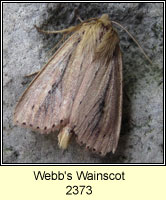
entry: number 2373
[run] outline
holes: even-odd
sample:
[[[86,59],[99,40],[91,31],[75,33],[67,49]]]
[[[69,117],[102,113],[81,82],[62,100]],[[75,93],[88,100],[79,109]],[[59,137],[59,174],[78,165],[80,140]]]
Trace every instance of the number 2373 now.
[[[92,193],[92,186],[87,185],[89,186],[82,185],[78,186],[74,185],[74,186],[69,185],[67,186],[66,187],[67,190],[66,195],[76,195],[80,194],[80,195],[84,194],[91,195]]]

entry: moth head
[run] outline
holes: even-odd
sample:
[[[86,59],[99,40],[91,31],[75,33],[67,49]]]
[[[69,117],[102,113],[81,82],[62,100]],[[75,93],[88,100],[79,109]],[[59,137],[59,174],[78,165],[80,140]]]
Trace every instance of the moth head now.
[[[111,20],[109,18],[108,14],[104,14],[99,18],[99,22],[100,20],[102,22],[104,26],[108,26],[108,25],[112,26]]]

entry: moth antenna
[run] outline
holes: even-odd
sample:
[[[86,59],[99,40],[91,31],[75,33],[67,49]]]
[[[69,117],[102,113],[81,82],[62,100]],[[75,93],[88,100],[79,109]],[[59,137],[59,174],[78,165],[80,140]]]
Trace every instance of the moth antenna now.
[[[127,33],[133,40],[137,45],[142,52],[146,58],[150,63],[151,65],[152,63],[152,62],[143,49],[138,42],[134,37],[127,29],[117,22],[115,21],[113,21],[111,22],[117,25],[127,32]]]

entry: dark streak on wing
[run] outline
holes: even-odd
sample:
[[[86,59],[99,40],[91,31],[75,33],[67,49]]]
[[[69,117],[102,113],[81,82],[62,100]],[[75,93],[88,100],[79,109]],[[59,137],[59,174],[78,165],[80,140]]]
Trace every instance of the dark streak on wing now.
[[[73,52],[70,52],[70,54],[68,56],[67,62],[58,81],[53,84],[51,90],[48,91],[48,93],[43,102],[40,106],[38,111],[37,111],[35,115],[36,122],[37,124],[38,118],[41,115],[39,114],[43,115],[43,113],[45,113],[43,117],[43,124],[45,120],[49,120],[46,118],[50,116],[47,116],[55,113],[53,112],[56,112],[55,107],[56,98],[55,95],[56,97],[55,93],[56,95],[56,90],[61,84],[67,68],[68,68],[69,64],[71,61],[71,57]],[[78,41],[74,44],[75,48],[78,44]],[[49,113],[48,111],[49,109]]]
[[[56,81],[52,86],[51,90],[48,91],[48,95],[45,97],[44,101],[39,108],[40,110],[43,106],[45,113],[46,116],[48,109],[48,107],[52,105],[49,104],[53,102],[54,101],[51,101],[52,96],[55,96],[53,95],[55,91],[59,85],[62,81],[66,70],[68,66],[70,59],[71,55],[70,53],[69,58],[66,65],[60,78],[57,83]],[[56,99],[53,100],[56,101]]]
[[[78,136],[78,142],[81,143],[86,144],[86,147],[92,149],[98,153],[100,153],[103,155],[110,151],[114,151],[117,144],[117,142],[119,135],[119,131],[118,133],[119,127],[118,122],[121,121],[121,98],[121,76],[119,70],[121,70],[121,61],[117,60],[122,57],[119,54],[120,50],[119,49],[119,45],[117,45],[112,56],[111,60],[112,60],[110,64],[107,64],[101,67],[109,66],[110,68],[108,77],[105,88],[102,84],[102,90],[100,91],[101,97],[97,96],[97,101],[93,102],[92,106],[85,115],[81,115],[82,120],[81,123],[77,122],[74,124],[76,125],[74,129],[75,132]],[[92,90],[91,85],[94,85],[96,79],[94,78],[88,89]],[[82,101],[86,102],[87,100],[86,96],[84,96]],[[84,113],[81,109],[85,109],[83,107],[77,112]],[[96,77],[97,72],[96,70],[95,76]],[[104,74],[109,72],[105,71]],[[104,82],[100,81],[103,85]]]

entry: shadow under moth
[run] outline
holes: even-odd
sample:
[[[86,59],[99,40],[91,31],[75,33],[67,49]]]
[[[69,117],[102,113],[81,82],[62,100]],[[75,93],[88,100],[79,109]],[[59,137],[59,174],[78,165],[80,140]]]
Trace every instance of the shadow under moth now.
[[[106,13],[99,18],[92,18],[79,24],[60,31],[52,31],[55,33],[72,34],[68,38],[36,76],[22,95],[15,109],[14,116],[14,123],[21,126],[31,128],[32,130],[47,134],[51,132],[55,132],[59,131],[58,138],[59,145],[62,149],[66,149],[70,139],[73,134],[76,136],[78,143],[83,144],[89,149],[103,156],[110,152],[114,153],[117,147],[120,133],[122,114],[122,56],[119,44],[119,38],[117,33],[113,28],[112,23]]]

